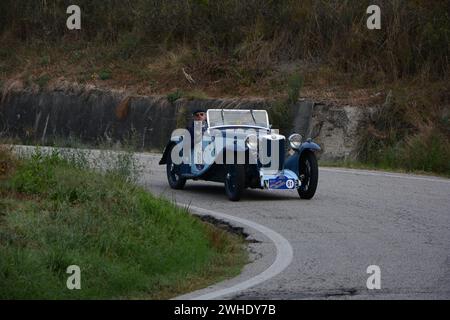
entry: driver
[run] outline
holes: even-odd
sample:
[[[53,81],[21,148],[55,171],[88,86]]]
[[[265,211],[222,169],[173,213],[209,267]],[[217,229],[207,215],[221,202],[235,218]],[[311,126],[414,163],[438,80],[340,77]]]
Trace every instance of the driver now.
[[[207,115],[205,110],[203,109],[197,109],[192,113],[193,117],[193,121],[194,120],[191,125],[187,128],[190,134],[191,138],[191,146],[193,149],[194,143],[194,134],[195,122],[201,121],[202,132],[202,134],[206,131],[207,127]]]
[[[193,121],[194,120],[190,127],[187,128],[190,134],[191,140],[191,150],[193,159],[195,159],[194,154],[194,134],[201,135],[201,136],[197,138],[197,141],[202,141],[202,137],[207,128],[207,115],[205,110],[203,109],[197,109],[192,113],[193,117]],[[192,162],[191,166],[191,170],[194,172],[198,172],[204,168],[204,164],[194,164],[194,162]],[[201,133],[199,132],[195,132],[195,123],[201,122],[201,129],[202,127]],[[202,149],[201,147],[198,151],[198,152],[202,153]]]

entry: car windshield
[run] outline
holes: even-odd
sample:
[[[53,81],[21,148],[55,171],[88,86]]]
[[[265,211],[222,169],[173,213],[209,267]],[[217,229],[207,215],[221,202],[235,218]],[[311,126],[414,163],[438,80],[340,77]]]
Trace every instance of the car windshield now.
[[[268,117],[266,110],[246,110],[214,109],[210,109],[207,111],[208,127],[229,126],[255,126],[260,127],[269,128]]]

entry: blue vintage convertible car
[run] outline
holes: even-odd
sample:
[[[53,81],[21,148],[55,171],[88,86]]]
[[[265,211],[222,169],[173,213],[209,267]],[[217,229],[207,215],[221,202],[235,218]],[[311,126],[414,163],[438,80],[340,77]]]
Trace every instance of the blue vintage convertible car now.
[[[309,138],[304,142],[300,134],[293,134],[288,137],[289,148],[287,148],[285,136],[278,134],[276,130],[271,129],[267,112],[263,110],[209,109],[207,113],[207,128],[197,130],[199,137],[191,138],[187,130],[176,130],[173,134],[164,151],[159,164],[166,165],[167,176],[170,187],[174,189],[182,189],[188,179],[197,180],[203,180],[224,183],[227,196],[231,201],[239,201],[245,188],[276,189],[296,189],[301,199],[311,199],[316,191],[318,180],[318,167],[316,153],[321,148]]]

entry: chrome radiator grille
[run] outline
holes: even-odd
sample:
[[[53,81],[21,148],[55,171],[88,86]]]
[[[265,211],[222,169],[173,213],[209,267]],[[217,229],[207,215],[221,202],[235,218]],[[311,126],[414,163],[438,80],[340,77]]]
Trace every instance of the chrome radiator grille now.
[[[283,170],[284,166],[285,146],[285,138],[281,137],[274,139],[270,137],[262,137],[260,139],[259,158],[261,167],[274,169],[279,170]],[[276,166],[274,167],[272,166],[272,162]],[[266,161],[271,158],[270,162]]]

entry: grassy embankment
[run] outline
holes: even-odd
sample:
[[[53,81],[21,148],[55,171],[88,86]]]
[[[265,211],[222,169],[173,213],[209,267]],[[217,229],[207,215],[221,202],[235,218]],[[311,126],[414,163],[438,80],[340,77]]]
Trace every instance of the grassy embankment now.
[[[89,299],[106,298],[167,298],[196,289],[238,274],[246,259],[242,240],[204,223],[188,214],[187,210],[178,208],[169,202],[155,197],[134,184],[124,173],[130,172],[130,162],[123,159],[118,162],[116,167],[101,173],[87,169],[86,160],[82,154],[69,158],[54,153],[47,156],[37,151],[30,159],[16,159],[4,149],[0,149],[0,299],[60,299],[85,298]],[[70,265],[78,265],[81,269],[81,290],[68,290],[66,268]]]
[[[397,88],[393,90],[381,107],[367,117],[365,122],[359,129],[356,160],[346,160],[329,163],[323,162],[322,165],[342,166],[354,168],[379,169],[406,172],[429,173],[450,177],[450,113],[439,116],[445,108],[442,104],[448,94],[443,88],[438,87],[434,89],[414,89]]]
[[[7,87],[13,79],[37,90],[60,84],[65,81],[108,88],[124,89],[131,93],[167,95],[167,99],[212,97],[261,96],[286,101],[286,88],[291,79],[301,77],[303,85],[301,97],[344,105],[371,106],[385,104],[361,129],[357,160],[363,164],[384,168],[398,168],[448,173],[450,142],[450,83],[449,78],[450,4],[447,0],[382,1],[330,1],[322,0],[244,1],[236,0],[132,1],[105,1],[94,5],[88,0],[78,1],[82,11],[82,30],[70,31],[65,27],[67,2],[61,1],[28,2],[7,0],[0,3],[0,10],[5,16],[0,21],[0,79]],[[366,26],[366,9],[371,3],[381,6],[382,30],[368,30]],[[275,124],[280,128],[288,117],[284,116]],[[190,82],[184,72],[195,80]]]

